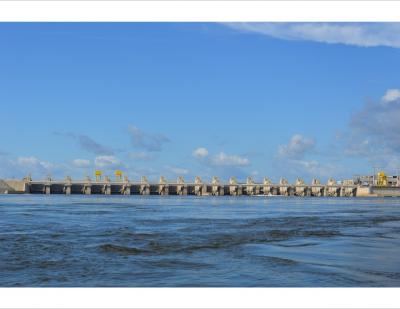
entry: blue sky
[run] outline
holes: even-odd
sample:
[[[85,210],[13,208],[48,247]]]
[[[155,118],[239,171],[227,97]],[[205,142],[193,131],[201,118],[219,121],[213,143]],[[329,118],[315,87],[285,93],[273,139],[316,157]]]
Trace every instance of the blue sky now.
[[[56,178],[92,176],[95,169],[100,169],[111,176],[115,169],[121,169],[133,180],[138,180],[142,174],[156,180],[161,174],[173,180],[180,174],[190,181],[196,174],[208,179],[215,174],[225,181],[231,175],[243,180],[249,175],[259,180],[266,176],[277,182],[282,175],[292,181],[298,176],[310,181],[314,176],[325,180],[330,176],[337,178],[350,178],[357,174],[370,174],[373,166],[378,166],[393,174],[400,165],[400,28],[399,24],[296,24],[132,23],[1,23],[0,31],[0,178],[20,178],[29,173],[35,178],[42,178],[49,174]]]

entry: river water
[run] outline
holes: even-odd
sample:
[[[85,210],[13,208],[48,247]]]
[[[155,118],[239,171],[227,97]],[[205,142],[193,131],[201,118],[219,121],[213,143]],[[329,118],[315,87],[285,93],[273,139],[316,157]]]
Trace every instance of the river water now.
[[[135,287],[187,287],[232,287],[301,287],[400,286],[400,199],[388,198],[332,198],[258,197],[197,197],[84,196],[0,195],[0,286],[22,286],[37,287],[41,286],[66,287],[72,286]]]

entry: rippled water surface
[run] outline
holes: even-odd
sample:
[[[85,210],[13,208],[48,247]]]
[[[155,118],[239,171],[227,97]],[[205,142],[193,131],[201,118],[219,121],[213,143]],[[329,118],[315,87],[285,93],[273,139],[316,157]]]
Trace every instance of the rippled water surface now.
[[[240,197],[200,197],[78,196],[0,195],[0,286],[127,286],[132,287],[159,286],[235,286],[239,287],[302,286],[400,286],[400,199],[324,198]]]

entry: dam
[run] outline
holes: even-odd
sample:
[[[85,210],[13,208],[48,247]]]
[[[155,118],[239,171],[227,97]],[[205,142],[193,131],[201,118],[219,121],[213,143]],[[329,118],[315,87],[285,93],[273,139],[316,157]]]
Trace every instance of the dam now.
[[[173,182],[167,181],[162,175],[158,182],[150,182],[144,176],[137,182],[131,181],[126,177],[117,177],[116,181],[106,177],[102,179],[97,177],[94,181],[87,177],[83,180],[72,180],[69,176],[62,180],[54,180],[50,177],[44,180],[35,181],[26,176],[23,180],[2,180],[2,193],[11,194],[58,194],[71,195],[75,194],[92,195],[162,195],[225,196],[269,196],[334,197],[354,197],[358,196],[369,197],[400,197],[400,184],[390,186],[366,185],[356,184],[352,181],[342,181],[338,182],[331,178],[326,184],[322,184],[318,179],[313,179],[309,185],[299,178],[291,185],[285,178],[281,178],[277,184],[265,177],[261,183],[257,183],[249,176],[244,184],[239,182],[232,176],[227,183],[222,183],[218,177],[213,177],[210,182],[205,182],[199,177],[195,177],[194,182],[185,182],[182,176]]]

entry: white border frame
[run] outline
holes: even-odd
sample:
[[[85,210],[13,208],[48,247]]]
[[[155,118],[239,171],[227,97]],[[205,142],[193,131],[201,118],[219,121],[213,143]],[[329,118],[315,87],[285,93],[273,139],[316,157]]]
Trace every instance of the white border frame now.
[[[99,288],[30,288],[16,289],[10,288],[8,289],[0,289],[1,307],[10,308],[138,308],[279,308],[399,308],[398,289],[394,288],[385,289],[381,288],[298,288],[216,288],[212,289],[206,288],[140,288],[136,289],[128,288],[111,288],[107,289]]]
[[[400,21],[400,2],[390,1],[281,1],[256,1],[101,1],[0,1],[0,21],[6,22],[39,21],[43,22],[58,21],[108,21],[117,21],[142,22],[147,21],[170,22],[198,22],[259,21],[340,21],[345,22],[356,21],[360,22],[375,21]],[[69,288],[64,289],[22,288],[0,288],[0,306],[6,308],[400,308],[399,289],[393,288],[358,288],[344,289],[340,288],[294,289],[273,288],[229,289],[224,288],[212,289],[180,289],[172,288],[150,289],[146,288],[134,289],[125,288],[121,289]]]
[[[0,21],[33,21],[37,22],[64,21],[88,21],[92,22],[99,21],[134,21],[138,22],[151,21],[168,22],[172,21],[183,22],[203,22],[264,21],[276,22],[281,21],[379,21],[400,21],[400,2],[394,1],[317,1],[313,0],[305,1],[250,1],[125,1],[97,1],[0,1]]]

